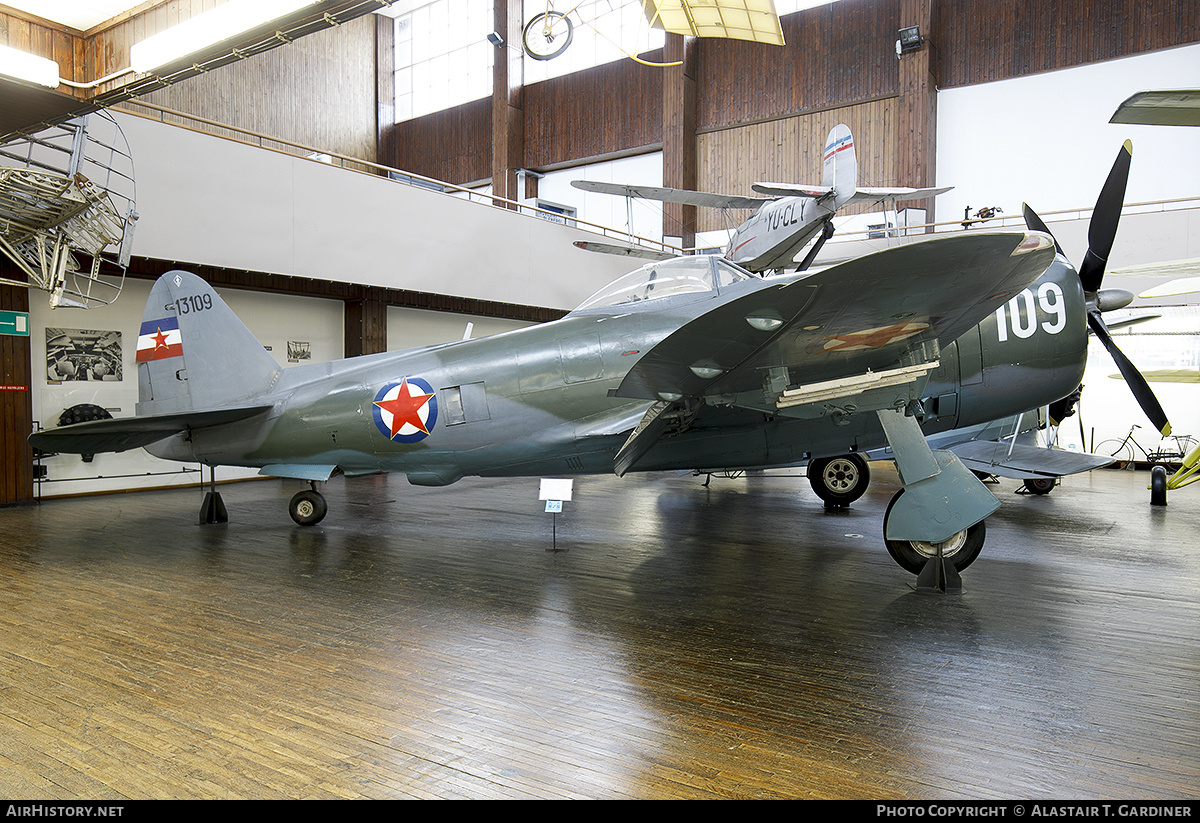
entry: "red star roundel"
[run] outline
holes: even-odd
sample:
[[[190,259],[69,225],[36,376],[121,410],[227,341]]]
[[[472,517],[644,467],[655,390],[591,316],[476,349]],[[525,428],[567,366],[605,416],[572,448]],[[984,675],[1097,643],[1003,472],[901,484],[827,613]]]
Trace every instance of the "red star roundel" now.
[[[392,441],[404,443],[416,443],[430,435],[436,424],[437,416],[437,403],[436,394],[428,382],[416,377],[404,377],[400,382],[387,384],[377,393],[372,407],[373,419],[379,431]]]

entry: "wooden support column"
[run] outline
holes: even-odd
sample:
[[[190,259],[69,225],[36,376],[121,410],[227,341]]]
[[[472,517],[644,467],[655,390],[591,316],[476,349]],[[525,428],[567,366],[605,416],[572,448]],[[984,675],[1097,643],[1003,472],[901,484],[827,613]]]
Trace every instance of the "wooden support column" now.
[[[523,8],[520,0],[494,0],[494,30],[504,38],[504,45],[495,47],[495,61],[493,69],[492,166],[493,194],[512,200],[520,200],[525,193],[518,191],[517,171],[524,166],[523,69],[522,32]]]
[[[900,13],[897,29],[919,25],[921,34],[927,41],[917,50],[899,56],[899,85],[900,93],[898,119],[898,185],[917,187],[935,186],[936,144],[936,83],[934,75],[934,45],[929,39],[932,32],[932,12],[933,0],[900,0]],[[898,204],[899,208],[925,208],[927,222],[935,222],[934,197],[921,201],[911,201]]]
[[[27,441],[33,423],[32,390],[31,336],[0,335],[0,504],[28,503],[34,501],[33,484],[33,452]],[[30,302],[29,288],[0,284],[0,310],[28,313]],[[12,280],[25,280],[25,275],[6,257],[0,254],[0,276]]]
[[[344,357],[351,357],[387,351],[387,304],[377,288],[365,287],[361,298],[349,299],[345,300],[344,329]]]
[[[696,38],[667,33],[664,49],[664,62],[682,61],[681,65],[663,69],[662,141],[663,145],[663,183],[665,187],[695,190],[697,182],[696,141],[697,106],[697,88],[695,66]],[[697,210],[695,206],[667,203],[663,209],[663,237],[680,237],[683,248],[694,248],[697,222]]]

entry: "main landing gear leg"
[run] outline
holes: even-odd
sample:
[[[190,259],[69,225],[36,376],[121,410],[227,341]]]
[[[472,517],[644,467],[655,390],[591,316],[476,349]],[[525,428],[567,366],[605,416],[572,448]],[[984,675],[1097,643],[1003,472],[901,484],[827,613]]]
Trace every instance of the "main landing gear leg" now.
[[[950,591],[962,588],[959,575],[979,554],[985,538],[984,519],[1000,506],[999,501],[974,474],[967,469],[951,451],[931,451],[914,417],[897,410],[879,410],[877,414],[892,449],[904,487],[892,499],[885,514],[884,532],[887,548],[899,565],[917,576],[920,590]]]
[[[220,493],[216,491],[215,482],[215,466],[210,466],[210,481],[209,490],[205,495],[199,515],[198,521],[199,525],[218,523],[224,523],[228,521],[227,512],[222,500]]]

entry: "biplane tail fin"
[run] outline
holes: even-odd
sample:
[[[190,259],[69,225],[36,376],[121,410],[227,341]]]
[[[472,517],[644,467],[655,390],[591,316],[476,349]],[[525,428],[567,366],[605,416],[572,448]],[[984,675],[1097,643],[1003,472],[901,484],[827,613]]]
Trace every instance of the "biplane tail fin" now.
[[[857,162],[853,136],[849,128],[843,124],[839,124],[830,131],[825,144],[823,170],[823,185],[833,190],[835,208],[839,208],[852,199],[857,190]]]

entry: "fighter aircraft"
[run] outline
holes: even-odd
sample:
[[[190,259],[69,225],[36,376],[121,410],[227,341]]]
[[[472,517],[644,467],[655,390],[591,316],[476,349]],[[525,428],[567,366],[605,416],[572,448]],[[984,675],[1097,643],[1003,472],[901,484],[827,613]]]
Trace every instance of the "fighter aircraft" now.
[[[810,186],[782,183],[755,183],[751,188],[760,194],[753,196],[726,195],[670,188],[615,184],[593,181],[573,181],[571,185],[586,191],[720,209],[755,209],[754,213],[734,230],[724,256],[751,272],[808,269],[825,242],[833,235],[832,218],[842,206],[860,203],[894,203],[899,200],[920,200],[946,192],[952,188],[866,188],[857,186],[857,163],[853,137],[847,125],[839,124],[830,131],[824,149],[822,186]],[[582,241],[576,245],[589,250],[666,260],[670,256],[657,251]],[[817,242],[798,265],[793,258],[820,232]]]
[[[689,469],[726,470],[791,465],[890,446],[903,484],[884,517],[885,544],[900,565],[916,574],[926,566],[962,570],[976,558],[984,542],[984,519],[1001,504],[952,452],[930,449],[919,422],[931,433],[985,421],[1055,402],[1078,389],[1086,356],[1088,304],[1079,275],[1042,231],[961,234],[898,246],[813,273],[761,278],[718,256],[692,256],[648,264],[608,285],[560,320],[489,337],[281,369],[209,285],[181,270],[162,275],[151,290],[137,342],[139,401],[134,418],[79,423],[30,435],[31,444],[45,451],[93,453],[143,447],[160,457],[218,465],[258,467],[263,475],[307,479],[313,486],[292,497],[289,514],[300,525],[317,524],[327,513],[316,483],[334,476],[402,472],[416,485],[447,485],[465,476],[528,476]],[[1116,223],[1098,229],[1110,241]]]

